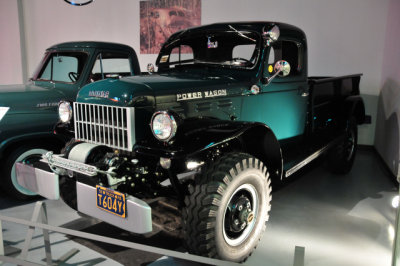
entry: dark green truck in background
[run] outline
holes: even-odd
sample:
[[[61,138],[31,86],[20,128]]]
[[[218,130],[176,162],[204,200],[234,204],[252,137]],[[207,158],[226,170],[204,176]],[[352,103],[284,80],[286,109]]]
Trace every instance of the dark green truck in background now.
[[[182,232],[190,253],[241,262],[251,254],[263,233],[271,205],[271,188],[323,154],[327,154],[329,164],[333,172],[345,174],[352,168],[357,145],[357,126],[365,120],[364,105],[359,93],[360,74],[342,77],[307,77],[307,44],[304,32],[298,28],[287,24],[270,22],[239,22],[213,24],[185,30],[173,34],[163,46],[157,59],[158,72],[151,75],[127,77],[90,84],[80,90],[73,111],[60,109],[61,115],[67,117],[65,126],[75,133],[75,140],[69,143],[60,156],[49,152],[40,160],[17,164],[18,182],[25,187],[53,200],[62,197],[67,204],[81,212],[135,233],[148,233],[160,229],[170,232]]]
[[[107,74],[134,75],[140,73],[139,65],[135,51],[129,46],[112,43],[98,42],[70,42],[55,45],[47,49],[43,59],[30,82],[24,85],[6,85],[0,86],[0,155],[1,185],[8,194],[19,199],[25,199],[35,194],[17,184],[15,172],[15,162],[24,160],[34,155],[45,153],[47,150],[58,151],[65,145],[64,139],[53,133],[53,128],[58,119],[58,104],[62,100],[74,101],[80,88],[86,84],[106,78]]]

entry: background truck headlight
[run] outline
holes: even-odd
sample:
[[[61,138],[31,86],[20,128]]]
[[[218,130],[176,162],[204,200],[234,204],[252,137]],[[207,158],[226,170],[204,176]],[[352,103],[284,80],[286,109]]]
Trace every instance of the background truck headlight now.
[[[63,101],[59,103],[58,114],[59,114],[59,118],[61,122],[65,123],[69,122],[72,118],[72,107],[70,103],[65,101]]]
[[[151,129],[154,135],[157,139],[162,141],[166,141],[166,142],[170,140],[175,136],[177,129],[177,124],[175,119],[174,116],[166,111],[161,111],[153,114],[153,116],[151,120]]]

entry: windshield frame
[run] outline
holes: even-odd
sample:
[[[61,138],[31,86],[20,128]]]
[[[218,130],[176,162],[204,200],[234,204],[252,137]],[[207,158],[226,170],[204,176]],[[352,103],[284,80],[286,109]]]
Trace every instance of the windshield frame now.
[[[190,32],[184,31],[176,36],[172,36],[163,46],[156,60],[156,64],[161,72],[177,69],[176,67],[170,68],[171,65],[178,65],[180,69],[185,69],[185,65],[189,66],[202,65],[206,67],[213,67],[222,69],[226,69],[246,71],[257,69],[262,60],[262,54],[264,50],[262,37],[259,31],[249,29],[243,30],[238,30],[229,25],[228,24],[229,29],[219,29]],[[253,51],[255,59],[251,66],[236,64],[224,64],[221,62],[216,62],[204,61],[197,59],[188,59],[170,63],[168,57],[168,62],[161,62],[165,56],[170,57],[173,49],[179,47],[180,45],[184,45],[188,46],[188,44],[184,42],[186,40],[216,35],[220,35],[227,34],[235,34],[244,38],[252,40],[252,39],[244,34],[253,34],[255,38],[255,46]],[[228,62],[234,62],[232,59]]]

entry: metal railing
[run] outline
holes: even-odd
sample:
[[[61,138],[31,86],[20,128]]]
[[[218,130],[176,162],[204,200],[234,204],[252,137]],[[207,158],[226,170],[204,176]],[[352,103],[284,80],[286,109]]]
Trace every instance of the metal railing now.
[[[229,266],[234,265],[242,265],[236,263],[215,259],[189,254],[171,250],[150,246],[127,241],[102,236],[79,231],[55,226],[47,225],[47,214],[46,207],[44,202],[38,201],[35,206],[31,221],[10,217],[0,215],[0,226],[2,222],[10,222],[24,225],[29,227],[25,240],[24,246],[19,258],[4,256],[3,242],[1,240],[0,251],[0,261],[12,263],[20,265],[43,265],[32,262],[26,261],[27,256],[33,235],[36,228],[42,229],[44,238],[46,258],[46,265],[54,265],[51,253],[51,245],[49,235],[49,231],[61,233],[67,235],[78,237],[101,242],[123,247],[159,254],[190,261],[213,265]],[[74,250],[63,256],[65,258],[70,257]],[[42,223],[36,222],[41,217]],[[61,259],[57,261],[62,262]]]

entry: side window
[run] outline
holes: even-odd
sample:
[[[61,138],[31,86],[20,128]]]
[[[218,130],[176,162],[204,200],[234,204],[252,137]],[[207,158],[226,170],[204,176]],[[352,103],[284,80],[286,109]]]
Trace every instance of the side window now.
[[[184,61],[188,60],[192,60],[194,59],[192,47],[186,45],[182,45],[172,49],[169,60],[170,64],[177,64],[181,62],[181,63],[185,63]]]
[[[246,44],[244,45],[238,45],[233,48],[232,55],[232,59],[241,59],[244,61],[249,61],[253,63],[254,63],[255,57],[255,52],[256,44]]]
[[[87,55],[82,53],[55,53],[50,56],[47,61],[43,66],[43,68],[37,78],[39,80],[46,80],[50,81],[70,83],[74,83],[78,80],[82,70],[87,58]]]
[[[279,60],[284,60],[288,62],[291,67],[291,71],[289,76],[295,76],[300,74],[302,69],[301,50],[301,46],[295,42],[291,41],[279,41],[274,43],[270,50],[268,60],[268,64],[273,64]]]
[[[273,46],[272,48],[271,46],[269,55],[268,60],[268,64],[271,65],[269,64],[273,64],[278,60],[275,60],[275,50]]]
[[[92,82],[106,78],[107,75],[116,74],[120,76],[127,76],[131,75],[131,70],[129,56],[128,54],[117,53],[103,52],[98,55],[92,70],[89,78],[89,82]]]

